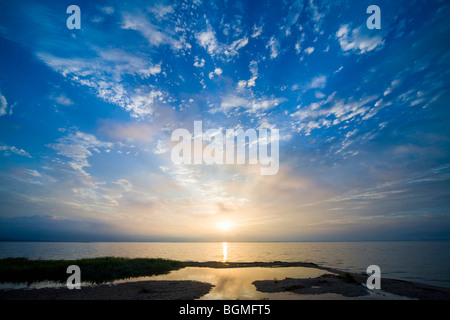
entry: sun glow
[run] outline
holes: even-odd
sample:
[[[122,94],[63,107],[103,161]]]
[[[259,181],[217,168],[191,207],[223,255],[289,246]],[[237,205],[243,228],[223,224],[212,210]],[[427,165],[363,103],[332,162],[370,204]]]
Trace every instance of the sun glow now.
[[[222,262],[227,262],[227,257],[228,247],[228,243],[222,243],[223,258]]]
[[[228,221],[222,221],[218,223],[218,228],[225,232],[230,230],[230,229],[232,226],[232,224]]]

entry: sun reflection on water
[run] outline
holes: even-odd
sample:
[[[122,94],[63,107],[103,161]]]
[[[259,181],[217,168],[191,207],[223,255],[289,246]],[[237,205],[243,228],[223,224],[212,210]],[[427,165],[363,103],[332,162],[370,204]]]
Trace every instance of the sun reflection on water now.
[[[228,243],[224,242],[225,243],[222,243],[223,254],[223,258],[222,262],[226,262],[227,260],[227,259]]]

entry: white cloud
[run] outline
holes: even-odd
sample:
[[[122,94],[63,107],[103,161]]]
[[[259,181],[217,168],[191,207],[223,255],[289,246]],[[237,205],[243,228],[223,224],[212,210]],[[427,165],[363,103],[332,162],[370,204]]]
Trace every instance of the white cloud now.
[[[391,82],[391,86],[386,89],[383,95],[386,96],[390,94],[394,88],[395,88],[400,84],[400,80],[396,79]]]
[[[273,98],[265,98],[254,100],[252,101],[251,106],[251,111],[267,110],[271,109],[277,106],[285,100],[281,98],[275,98],[271,97]]]
[[[0,116],[6,115],[7,113],[7,108],[8,106],[6,98],[0,93]]]
[[[349,51],[353,51],[359,54],[363,54],[382,47],[384,43],[384,41],[381,36],[371,36],[362,32],[362,28],[360,27],[350,30],[349,25],[342,25],[336,33],[336,37],[340,43],[341,49],[345,52]]]
[[[255,82],[259,75],[258,74],[258,66],[257,61],[251,61],[249,67],[250,72],[252,75],[252,76],[248,81],[244,80],[240,80],[237,85],[239,87],[238,88],[242,89],[246,87],[253,87],[255,86]]]
[[[245,80],[240,80],[237,85],[239,89],[240,88],[241,89],[246,87],[247,85],[247,81]]]
[[[263,26],[264,25],[259,26],[259,27],[255,25],[253,27],[253,32],[251,36],[252,38],[256,38],[262,34]]]
[[[304,31],[301,35],[301,36],[297,42],[296,41],[295,47],[296,53],[299,54],[301,53],[301,48],[302,44],[305,40],[306,37]]]
[[[120,179],[115,182],[115,183],[119,185],[123,188],[125,192],[129,192],[133,190],[133,184],[129,181],[125,179]]]
[[[256,61],[251,61],[249,67],[250,71],[252,75],[252,77],[248,80],[247,84],[249,87],[253,87],[255,86],[255,82],[258,77],[258,65]]]
[[[25,169],[25,173],[26,173],[32,176],[36,177],[40,177],[41,175],[37,170]]]
[[[102,7],[101,10],[104,14],[109,15],[115,14],[114,13],[115,11],[113,7],[107,6],[106,7]]]
[[[219,46],[214,33],[210,28],[209,30],[201,32],[197,35],[197,40],[200,45],[207,50],[207,52],[211,55],[217,54],[219,50]]]
[[[325,94],[321,93],[323,92],[317,91],[315,92],[315,96],[317,99],[321,99],[325,97]]]
[[[196,38],[200,46],[207,50],[207,51],[211,56],[222,55],[229,57],[235,56],[241,48],[245,47],[248,43],[248,38],[246,37],[241,38],[234,41],[229,45],[219,43],[216,38],[215,34],[211,27],[208,27],[208,29],[197,34]]]
[[[279,49],[280,45],[277,39],[273,36],[272,36],[269,41],[268,46],[267,44],[266,48],[270,48],[270,57],[271,59],[275,59],[278,55],[279,53]]]
[[[373,102],[377,97],[373,96],[357,101],[349,101],[345,102],[343,99],[335,100],[334,97],[335,93],[327,97],[327,99],[312,103],[310,105],[301,108],[290,116],[298,120],[297,125],[297,131],[299,132],[303,131],[308,135],[314,129],[324,127],[328,127],[332,125],[337,125],[345,121],[353,119],[360,116],[363,121],[368,119],[367,115],[371,113]],[[373,116],[376,112],[370,115]],[[334,99],[335,101],[331,103]]]
[[[163,172],[167,172],[169,169],[169,168],[165,166],[161,166],[159,167]]]
[[[314,5],[314,1],[313,0],[309,0],[310,8],[311,14],[312,12],[312,17],[316,25],[320,23],[320,22],[324,17],[325,16],[318,11],[318,7]],[[317,29],[316,31],[318,31]]]
[[[342,65],[340,68],[334,71],[334,74],[338,73],[343,70],[344,67]]]
[[[53,149],[60,155],[70,159],[68,164],[75,172],[84,176],[89,176],[84,170],[84,167],[89,167],[88,158],[92,156],[92,152],[100,152],[99,148],[110,148],[114,145],[112,143],[99,141],[94,135],[77,131],[57,140],[57,142],[48,146]]]
[[[167,42],[166,36],[161,31],[157,30],[157,27],[153,25],[142,17],[134,17],[130,15],[125,15],[122,28],[125,29],[129,29],[133,30],[138,31],[146,38],[151,45],[158,46],[162,44]]]
[[[301,45],[298,41],[295,45],[295,49],[297,54],[299,54],[301,51]]]
[[[150,22],[145,17],[141,15],[137,15],[125,14],[123,20],[122,29],[128,29],[138,31],[148,41],[150,45],[157,47],[161,45],[169,45],[173,50],[178,51],[184,49],[189,49],[190,45],[184,41],[178,40],[170,34],[174,31],[170,30],[171,29],[163,30],[159,27],[154,25]]]
[[[55,97],[53,95],[51,98],[59,104],[61,105],[68,106],[75,104],[69,98],[63,94],[61,94]]]
[[[161,66],[152,64],[144,58],[131,55],[121,50],[118,49],[99,52],[99,57],[88,60],[76,58],[61,58],[41,53],[36,55],[50,67],[73,81],[94,89],[98,97],[110,103],[116,104],[130,112],[132,117],[143,117],[153,113],[153,106],[157,101],[161,100],[164,95],[161,91],[149,86],[137,88],[134,86],[122,81],[126,75],[136,75],[144,79],[151,75],[157,74],[161,72]]]
[[[219,112],[228,113],[229,111],[241,108],[247,109],[248,112],[255,113],[261,111],[265,111],[274,108],[286,100],[284,98],[264,97],[258,99],[252,98],[248,99],[244,97],[233,94],[231,94],[223,97],[219,108],[213,110],[210,112]]]
[[[204,67],[205,63],[205,61],[202,57],[202,59],[199,59],[197,56],[195,59],[194,66],[197,67],[201,68]]]
[[[310,83],[308,84],[307,88],[310,89],[323,88],[326,86],[327,78],[326,76],[322,75],[320,76],[318,76],[312,79]]]
[[[149,57],[139,57],[128,53],[123,50],[119,49],[113,49],[109,50],[99,50],[98,53],[103,62],[106,62],[108,70],[111,69],[111,71],[114,75],[114,77],[118,79],[123,77],[123,75],[130,74],[141,76],[143,78],[147,78],[152,75],[154,76],[161,73],[161,63],[155,65],[151,63]]]
[[[304,50],[306,54],[307,53],[309,55],[313,53],[315,49],[314,47],[309,47]]]
[[[29,153],[22,149],[17,148],[14,146],[0,145],[0,151],[3,151],[4,155],[8,156],[12,153],[22,156],[30,158],[32,158],[32,157]]]
[[[230,109],[236,109],[234,108],[244,107],[248,105],[248,101],[245,98],[234,95],[229,95],[223,98],[220,106],[220,110],[224,112],[225,112]]]
[[[139,89],[136,94],[130,97],[129,102],[125,105],[125,109],[131,113],[132,117],[139,118],[149,115],[153,114],[154,111],[153,106],[156,101],[163,97],[163,93],[158,90],[152,90],[149,92],[141,92]]]
[[[109,50],[97,50],[98,56],[89,59],[73,58],[61,58],[44,53],[38,53],[37,56],[49,66],[55,70],[66,76],[72,75],[78,78],[85,78],[92,76],[102,78],[102,80],[111,79],[118,82],[126,75],[137,75],[144,79],[152,75],[158,75],[161,71],[161,64],[153,65],[149,56],[138,56],[130,54],[123,50],[119,49],[111,49]]]
[[[153,151],[155,155],[156,154],[163,154],[169,151],[169,147],[167,143],[168,142],[166,142],[162,140],[158,140],[157,144]]]
[[[216,69],[214,71],[209,73],[209,78],[211,79],[215,77],[213,76],[219,76],[223,73],[222,69],[218,68],[214,68]]]
[[[237,53],[238,50],[244,47],[248,44],[248,38],[246,37],[237,40],[232,43],[225,52],[225,54],[229,55],[233,55]]]
[[[161,4],[157,4],[153,7],[148,10],[153,13],[158,19],[162,19],[171,14],[175,11],[174,10],[172,6],[168,5],[167,6],[160,3]]]

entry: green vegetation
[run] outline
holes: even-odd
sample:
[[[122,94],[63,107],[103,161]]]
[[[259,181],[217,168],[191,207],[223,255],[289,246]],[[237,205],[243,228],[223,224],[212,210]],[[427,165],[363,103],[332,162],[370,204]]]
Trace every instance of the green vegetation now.
[[[10,282],[15,283],[25,282],[30,283],[40,281],[52,281],[65,283],[70,275],[66,273],[67,267],[71,265],[76,265],[80,267],[81,271],[81,282],[99,283],[121,279],[125,279],[134,277],[149,276],[169,273],[172,270],[177,270],[185,267],[184,262],[162,259],[136,258],[132,259],[115,257],[103,257],[101,258],[92,258],[76,260],[30,260],[26,258],[10,258],[0,259],[0,283]]]

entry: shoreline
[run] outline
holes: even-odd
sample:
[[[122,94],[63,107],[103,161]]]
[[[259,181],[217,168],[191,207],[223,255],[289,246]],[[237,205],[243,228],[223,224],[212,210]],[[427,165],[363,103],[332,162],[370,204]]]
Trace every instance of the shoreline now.
[[[425,300],[450,300],[450,288],[402,280],[381,277],[381,290],[389,293],[414,299]],[[234,268],[257,267],[275,268],[280,267],[305,267],[318,269],[333,273],[341,276],[350,275],[360,285],[366,283],[368,275],[345,271],[329,267],[321,266],[314,263],[298,262],[284,262],[280,261],[268,262],[224,262],[226,263],[212,261],[210,262],[184,262],[189,266],[198,267],[221,268]],[[301,279],[289,279],[292,280],[300,280],[293,283],[302,283]]]
[[[70,290],[66,287],[56,288],[26,289],[10,289],[0,290],[0,300],[195,300],[208,293],[214,285],[208,283],[196,281],[179,281],[152,280],[148,281],[128,282],[116,284],[104,284],[84,287],[79,290],[74,289]]]
[[[206,282],[186,280],[161,280],[133,281],[130,277],[130,281],[114,284],[99,284],[82,288],[82,290],[70,290],[65,287],[32,289],[0,289],[0,300],[146,300],[192,300],[197,299],[210,292],[214,285]],[[190,261],[183,261],[184,267],[211,268],[218,269],[231,268],[273,268],[302,267],[318,269],[334,274],[334,276],[323,276],[315,278],[304,278],[300,279],[288,278],[281,280],[259,280],[252,283],[260,292],[291,292],[299,295],[299,299],[304,295],[317,294],[320,301],[320,294],[337,293],[347,297],[356,297],[367,295],[365,284],[369,275],[355,273],[318,265],[314,263],[272,261],[274,262],[224,262],[210,261],[206,262]],[[450,300],[450,288],[381,277],[381,291],[398,296],[421,300]]]

